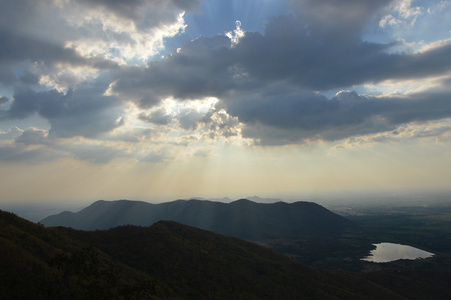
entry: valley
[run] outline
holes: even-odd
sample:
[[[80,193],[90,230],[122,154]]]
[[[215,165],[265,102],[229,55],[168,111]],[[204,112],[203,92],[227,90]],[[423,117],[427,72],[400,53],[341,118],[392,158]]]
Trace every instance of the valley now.
[[[451,212],[451,207],[444,206],[434,207],[405,206],[396,208],[384,209],[383,207],[361,208],[352,215],[345,216],[356,225],[340,235],[305,239],[289,240],[285,239],[264,241],[266,246],[278,252],[283,253],[304,264],[321,268],[364,272],[376,269],[427,269],[451,271],[451,220],[449,216]],[[362,258],[368,255],[369,251],[375,248],[373,244],[382,242],[398,243],[411,246],[435,253],[433,257],[425,259],[400,261],[378,264],[361,261]]]
[[[449,285],[451,278],[451,208],[446,206],[434,207],[402,206],[386,210],[382,207],[358,207],[352,215],[340,211],[336,214],[319,205],[307,202],[262,204],[243,199],[228,204],[196,200],[180,200],[156,206],[134,201],[99,201],[77,213],[66,212],[43,219],[44,223],[57,220],[92,226],[104,226],[110,224],[109,228],[87,230],[79,230],[52,224],[35,224],[5,212],[1,213],[0,240],[3,249],[1,294],[20,299],[28,299],[27,289],[42,296],[35,299],[84,299],[88,298],[131,299],[252,299],[290,299],[446,299],[451,292]],[[362,260],[381,241],[412,246],[434,253],[431,258],[377,263]],[[154,221],[150,224],[129,224],[131,219],[142,223],[150,211],[157,211],[162,220],[172,217],[172,221]],[[131,217],[138,211],[140,218]],[[205,227],[200,229],[192,224]],[[233,237],[238,232],[241,236]]]

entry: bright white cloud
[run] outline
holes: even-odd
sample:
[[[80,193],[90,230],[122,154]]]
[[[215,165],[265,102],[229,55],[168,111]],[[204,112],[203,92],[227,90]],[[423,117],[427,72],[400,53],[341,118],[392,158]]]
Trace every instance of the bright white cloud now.
[[[101,56],[111,60],[126,63],[134,62],[143,64],[151,57],[157,54],[164,47],[163,40],[165,38],[172,37],[182,32],[186,26],[183,17],[183,12],[179,13],[176,19],[170,24],[162,24],[154,27],[146,28],[140,28],[132,21],[127,19],[123,19],[111,13],[99,13],[99,11],[87,11],[88,15],[83,10],[75,13],[69,7],[63,11],[72,13],[67,18],[70,26],[90,31],[74,40],[70,40],[66,42],[65,47],[74,49],[84,57],[94,57]],[[150,8],[143,7],[143,12]],[[80,15],[85,16],[80,19]]]
[[[225,35],[231,40],[232,44],[233,45],[238,44],[241,38],[243,38],[245,35],[245,31],[241,28],[242,24],[241,21],[237,20],[235,23],[236,29],[232,31],[226,32]]]

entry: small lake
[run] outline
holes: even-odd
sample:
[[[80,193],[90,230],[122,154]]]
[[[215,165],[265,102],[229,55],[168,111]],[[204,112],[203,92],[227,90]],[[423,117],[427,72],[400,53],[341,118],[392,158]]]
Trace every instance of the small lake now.
[[[370,251],[369,256],[362,258],[362,260],[372,262],[381,263],[394,261],[402,259],[406,259],[413,260],[415,259],[432,257],[435,254],[420,249],[405,245],[396,244],[392,243],[380,243],[375,245],[377,249]]]

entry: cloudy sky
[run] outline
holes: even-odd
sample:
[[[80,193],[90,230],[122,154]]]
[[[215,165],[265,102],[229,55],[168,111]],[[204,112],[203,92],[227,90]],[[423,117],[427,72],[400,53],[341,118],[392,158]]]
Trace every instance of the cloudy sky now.
[[[450,188],[451,162],[451,0],[177,0],[0,0],[0,186],[2,203],[37,201],[93,201],[99,199],[171,200],[191,196],[216,197],[240,197],[256,194],[263,197],[342,191],[413,190],[440,190]]]

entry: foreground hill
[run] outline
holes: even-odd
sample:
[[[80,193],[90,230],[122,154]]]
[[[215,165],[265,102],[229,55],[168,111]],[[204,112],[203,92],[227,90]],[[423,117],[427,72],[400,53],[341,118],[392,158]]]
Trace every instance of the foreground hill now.
[[[115,201],[98,201],[86,208],[76,213],[68,212],[63,212],[57,215],[49,216],[39,222],[46,226],[62,226],[85,230],[106,229],[127,224],[145,226],[149,226],[160,220],[169,220],[222,234],[249,240],[258,240],[284,237],[288,238],[312,236],[317,236],[323,234],[339,232],[352,225],[350,221],[338,215],[315,203],[305,202],[285,203],[281,202],[269,204],[257,203],[243,199],[228,204],[219,202],[195,200],[181,200],[158,204],[152,204],[144,202],[123,200]]]
[[[252,243],[168,221],[159,222],[150,227],[123,226],[103,231],[79,231],[67,228],[45,228],[0,210],[0,248],[2,252],[0,259],[0,298],[5,299],[404,299],[400,295],[357,275],[329,273],[301,265],[284,256]]]
[[[101,251],[83,242],[69,237],[63,232],[56,228],[45,228],[20,218],[13,214],[0,210],[0,299],[118,299],[124,295],[141,299],[140,295],[147,293],[155,281],[146,274],[112,259]]]

